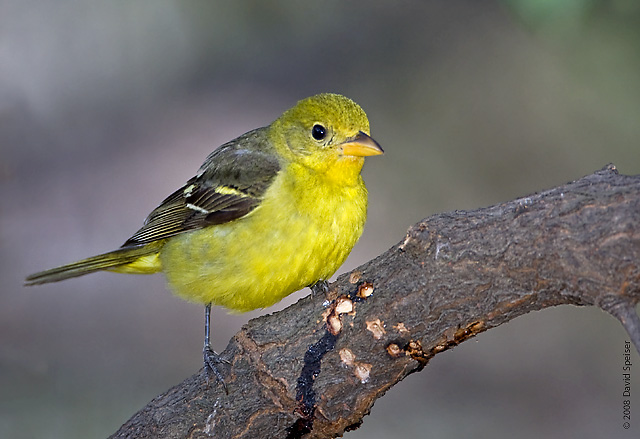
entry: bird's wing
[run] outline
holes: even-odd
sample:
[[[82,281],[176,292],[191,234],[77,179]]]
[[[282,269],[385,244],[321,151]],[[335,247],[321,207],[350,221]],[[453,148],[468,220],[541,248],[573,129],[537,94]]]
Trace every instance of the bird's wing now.
[[[123,247],[150,243],[192,230],[236,220],[248,214],[259,205],[265,192],[281,168],[279,162],[265,137],[264,130],[259,129],[248,133],[220,147],[207,157],[196,176],[190,180],[181,188],[165,199],[147,218],[143,227],[124,243]]]

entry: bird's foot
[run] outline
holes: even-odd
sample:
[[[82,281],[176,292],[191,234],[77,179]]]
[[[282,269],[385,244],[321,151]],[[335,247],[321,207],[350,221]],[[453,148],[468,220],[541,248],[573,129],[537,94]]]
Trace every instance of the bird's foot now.
[[[206,345],[203,350],[204,368],[208,378],[209,378],[212,373],[216,377],[216,381],[221,383],[224,389],[226,394],[228,394],[228,390],[226,384],[220,371],[217,365],[222,364],[231,364],[228,360],[222,358],[208,345]]]
[[[310,286],[311,292],[312,290],[312,295],[316,296],[314,295],[322,294],[326,297],[328,295],[329,289],[329,285],[327,281],[325,280],[320,280]]]

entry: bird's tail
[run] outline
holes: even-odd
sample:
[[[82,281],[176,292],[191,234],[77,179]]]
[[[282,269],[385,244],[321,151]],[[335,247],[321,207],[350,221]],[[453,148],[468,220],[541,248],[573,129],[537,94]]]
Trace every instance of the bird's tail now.
[[[25,280],[25,286],[35,285],[59,281],[80,276],[98,271],[106,270],[126,273],[145,274],[155,273],[161,270],[161,264],[159,258],[159,251],[163,242],[156,242],[148,244],[124,247],[117,250],[85,259],[30,275]]]

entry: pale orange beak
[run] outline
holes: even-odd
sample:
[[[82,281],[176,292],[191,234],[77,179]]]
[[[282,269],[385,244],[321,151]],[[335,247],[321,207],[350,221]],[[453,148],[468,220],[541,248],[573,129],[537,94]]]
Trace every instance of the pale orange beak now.
[[[343,143],[339,147],[342,155],[362,157],[380,155],[384,153],[384,151],[376,141],[364,132],[361,131],[353,137],[348,139]]]

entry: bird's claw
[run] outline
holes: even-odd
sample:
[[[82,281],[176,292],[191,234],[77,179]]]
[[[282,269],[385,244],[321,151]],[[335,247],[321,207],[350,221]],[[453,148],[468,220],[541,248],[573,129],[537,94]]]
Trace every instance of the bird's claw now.
[[[329,291],[329,285],[327,281],[325,280],[320,280],[310,286],[311,291],[314,296],[319,294],[323,294],[326,297]]]
[[[228,390],[226,384],[220,371],[216,365],[223,364],[231,364],[228,360],[222,358],[208,345],[206,345],[203,350],[204,368],[208,378],[212,374],[216,377],[216,381],[221,383],[226,394],[228,394]]]

